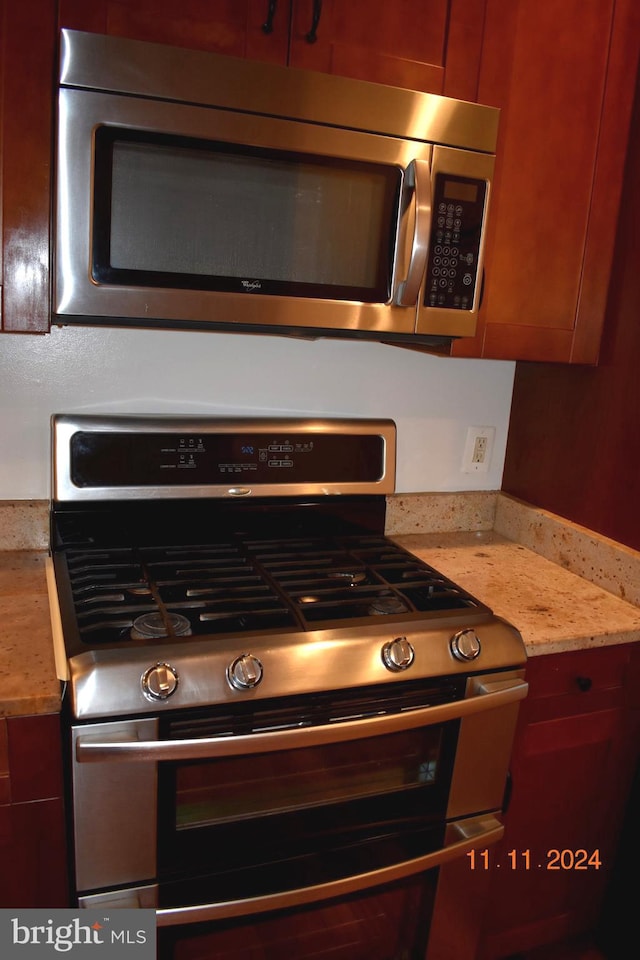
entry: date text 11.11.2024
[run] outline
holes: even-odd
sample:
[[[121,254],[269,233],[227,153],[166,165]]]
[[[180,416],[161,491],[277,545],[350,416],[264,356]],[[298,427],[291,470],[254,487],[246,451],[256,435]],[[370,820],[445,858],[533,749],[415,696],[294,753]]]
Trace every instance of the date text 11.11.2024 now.
[[[509,870],[546,870],[550,871],[571,870],[598,870],[602,866],[598,849],[590,851],[585,849],[563,849],[551,848],[538,857],[529,849],[511,849],[501,856],[496,857],[494,852],[488,849],[472,850],[467,853],[471,870],[486,870],[503,868]]]

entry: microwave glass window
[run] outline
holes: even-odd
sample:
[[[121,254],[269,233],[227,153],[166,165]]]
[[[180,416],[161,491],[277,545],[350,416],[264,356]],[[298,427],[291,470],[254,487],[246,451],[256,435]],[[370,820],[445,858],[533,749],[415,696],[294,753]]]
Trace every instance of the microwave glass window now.
[[[322,296],[323,291],[371,302],[384,302],[389,296],[400,174],[397,169],[377,164],[332,160],[265,150],[238,151],[237,147],[159,136],[147,140],[103,127],[96,139],[96,180],[105,178],[110,190],[97,189],[96,213],[94,237],[94,278],[104,283],[115,282],[268,293]]]

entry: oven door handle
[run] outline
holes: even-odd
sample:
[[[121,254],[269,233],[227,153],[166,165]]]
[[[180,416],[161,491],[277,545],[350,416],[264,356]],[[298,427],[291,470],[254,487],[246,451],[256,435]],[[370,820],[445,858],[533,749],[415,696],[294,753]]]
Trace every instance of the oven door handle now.
[[[445,836],[445,845],[438,850],[404,862],[328,882],[251,898],[187,906],[156,909],[157,926],[166,926],[224,919],[317,902],[329,898],[345,895],[421,873],[462,857],[474,849],[482,849],[496,843],[504,835],[504,825],[492,814],[486,814],[448,824]]]
[[[451,721],[512,704],[525,698],[529,685],[520,678],[478,677],[471,680],[471,695],[462,700],[399,713],[313,726],[299,727],[254,734],[177,740],[142,740],[116,733],[112,742],[103,736],[78,736],[76,744],[76,758],[78,762],[128,761],[181,761],[263,753],[368,738]]]

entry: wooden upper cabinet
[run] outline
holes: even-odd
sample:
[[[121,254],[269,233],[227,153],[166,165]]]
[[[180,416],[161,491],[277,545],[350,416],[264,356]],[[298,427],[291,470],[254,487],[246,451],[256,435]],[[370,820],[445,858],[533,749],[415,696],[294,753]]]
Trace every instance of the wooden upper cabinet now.
[[[93,0],[89,3],[84,0],[59,0],[59,23],[63,27],[148,41],[285,64],[288,52],[288,38],[290,11],[290,0],[277,0],[273,7],[268,0],[163,0]]]
[[[358,0],[226,0],[104,0],[59,0],[60,26],[206,50],[436,93],[467,99],[476,99],[485,0]]]
[[[1,312],[0,329],[7,331],[32,332],[47,331],[49,324],[49,243],[52,136],[51,93],[55,43],[55,7],[51,0],[0,0],[0,210],[1,242],[0,246]]]
[[[312,0],[293,0],[289,64],[293,66],[470,100],[476,99],[484,16],[485,0],[398,0],[394,4],[384,0],[326,0],[320,5]],[[314,16],[320,14],[314,31]]]
[[[635,0],[566,0],[488,0],[478,99],[502,110],[486,256],[487,274],[477,338],[454,344],[454,355],[596,364],[609,284],[640,41],[640,4]]]

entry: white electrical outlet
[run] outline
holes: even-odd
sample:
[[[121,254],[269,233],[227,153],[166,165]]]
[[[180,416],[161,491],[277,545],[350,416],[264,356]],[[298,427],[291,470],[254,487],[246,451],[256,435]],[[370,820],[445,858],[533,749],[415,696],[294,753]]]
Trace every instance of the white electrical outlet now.
[[[486,473],[489,469],[495,436],[495,427],[490,426],[482,427],[471,426],[467,430],[467,434],[462,461],[462,472],[471,473]]]

